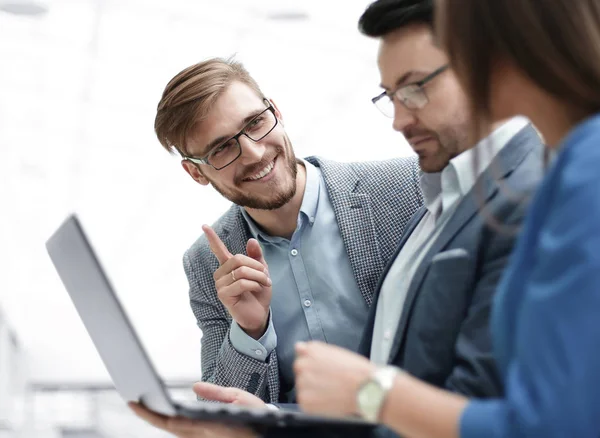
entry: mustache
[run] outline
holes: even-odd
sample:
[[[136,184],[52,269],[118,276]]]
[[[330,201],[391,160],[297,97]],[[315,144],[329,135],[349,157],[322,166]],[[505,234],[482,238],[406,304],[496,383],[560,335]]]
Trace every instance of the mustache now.
[[[263,169],[274,160],[276,156],[283,155],[284,150],[282,149],[284,148],[276,147],[274,153],[267,158],[264,158],[259,162],[251,165],[244,168],[242,172],[236,179],[235,183],[239,184],[243,182],[248,178],[256,174]]]

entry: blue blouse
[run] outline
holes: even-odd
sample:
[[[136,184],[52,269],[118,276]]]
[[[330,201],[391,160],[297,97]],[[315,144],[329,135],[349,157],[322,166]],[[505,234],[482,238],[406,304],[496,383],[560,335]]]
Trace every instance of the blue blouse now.
[[[471,401],[463,413],[459,432],[462,438],[512,437],[577,438],[600,437],[600,115],[596,115],[577,126],[567,137],[556,159],[533,200],[519,240],[498,291],[491,323],[496,359],[505,384],[505,397],[501,399]]]

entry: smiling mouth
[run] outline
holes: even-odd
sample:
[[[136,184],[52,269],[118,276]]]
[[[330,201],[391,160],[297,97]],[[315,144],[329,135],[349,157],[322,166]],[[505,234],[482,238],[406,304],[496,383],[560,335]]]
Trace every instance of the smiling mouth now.
[[[261,170],[253,175],[249,177],[244,179],[243,181],[247,181],[251,182],[258,181],[264,178],[270,174],[273,171],[277,157],[275,157],[270,163]]]

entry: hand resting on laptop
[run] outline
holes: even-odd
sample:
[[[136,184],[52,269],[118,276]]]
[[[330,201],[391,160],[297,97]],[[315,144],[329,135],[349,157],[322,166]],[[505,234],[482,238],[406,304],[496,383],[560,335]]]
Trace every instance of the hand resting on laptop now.
[[[209,422],[205,422],[182,417],[173,417],[165,416],[155,413],[136,403],[129,403],[129,406],[138,417],[156,427],[166,431],[180,438],[256,438],[260,435],[248,428]],[[244,406],[262,408],[267,409],[266,404],[259,398],[241,389],[221,387],[216,385],[204,382],[194,384],[193,389],[196,395],[206,400],[236,404]]]

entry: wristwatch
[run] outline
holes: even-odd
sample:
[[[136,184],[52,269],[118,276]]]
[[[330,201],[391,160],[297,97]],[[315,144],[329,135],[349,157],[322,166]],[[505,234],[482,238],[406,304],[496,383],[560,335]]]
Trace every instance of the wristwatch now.
[[[398,369],[391,366],[377,368],[377,369],[368,380],[361,385],[357,393],[357,404],[360,416],[365,420],[371,422],[376,422],[379,418],[382,407],[388,392],[392,388],[395,378],[398,374]]]

